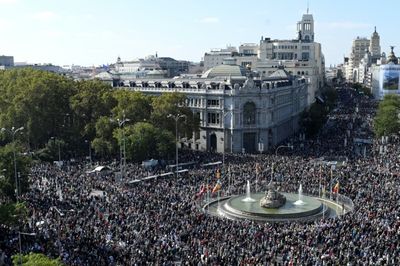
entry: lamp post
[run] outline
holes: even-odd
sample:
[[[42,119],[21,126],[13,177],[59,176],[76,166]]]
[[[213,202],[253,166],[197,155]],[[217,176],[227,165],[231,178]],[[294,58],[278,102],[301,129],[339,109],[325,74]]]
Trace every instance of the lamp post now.
[[[167,118],[173,118],[175,120],[175,124],[176,142],[176,177],[178,177],[178,121],[180,118],[184,118],[187,116],[179,114],[175,115],[171,114],[168,114]]]
[[[223,116],[222,122],[223,130],[223,141],[224,139],[223,146],[223,166],[222,171],[223,169],[223,173],[225,176],[225,117],[229,114],[231,114],[231,111],[229,111],[225,113],[225,110],[223,110],[222,115],[223,113],[222,117]]]
[[[113,122],[117,121],[118,125],[122,130],[122,135],[123,133],[122,140],[122,145],[120,145],[120,165],[121,181],[123,180],[124,176],[125,167],[126,161],[126,153],[125,134],[124,125],[125,123],[130,121],[130,119],[126,118],[125,117],[125,112],[123,112],[123,116],[122,119],[117,118],[116,120],[112,119],[109,120]]]
[[[91,148],[91,144],[90,140],[85,140],[86,143],[88,143],[88,152],[90,166],[92,163]]]
[[[18,183],[17,167],[16,156],[16,148],[14,143],[15,139],[15,134],[18,132],[22,131],[24,128],[25,127],[20,127],[16,129],[17,128],[13,127],[9,130],[5,128],[1,128],[2,133],[3,132],[6,131],[10,132],[10,133],[12,137],[12,141],[14,145],[13,154],[14,168],[15,184],[16,188],[15,188],[17,203],[18,201],[19,194]]]
[[[21,235],[34,236],[36,236],[36,233],[32,233],[22,232],[18,231],[19,241],[19,259],[18,264],[21,265],[22,265],[22,246]]]
[[[49,208],[51,209],[49,210],[55,210],[58,214],[58,227],[57,231],[58,239],[58,245],[60,260],[61,258],[61,245],[60,234],[61,218],[62,217],[64,216],[64,212],[63,214],[57,207],[53,206]]]

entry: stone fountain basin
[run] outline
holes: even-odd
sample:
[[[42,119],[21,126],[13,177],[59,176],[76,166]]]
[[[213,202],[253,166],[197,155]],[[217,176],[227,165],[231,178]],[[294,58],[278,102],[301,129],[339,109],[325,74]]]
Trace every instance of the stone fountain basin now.
[[[302,200],[305,204],[301,205],[297,205],[293,204],[298,200],[298,194],[290,193],[282,193],[286,198],[286,203],[279,208],[265,208],[260,206],[260,199],[266,194],[262,193],[251,193],[251,198],[255,199],[255,202],[242,202],[246,197],[246,195],[233,196],[222,204],[220,211],[225,215],[237,218],[250,219],[264,218],[271,219],[276,219],[278,220],[283,219],[302,218],[314,215],[320,213],[323,207],[322,202],[315,198],[303,195]]]

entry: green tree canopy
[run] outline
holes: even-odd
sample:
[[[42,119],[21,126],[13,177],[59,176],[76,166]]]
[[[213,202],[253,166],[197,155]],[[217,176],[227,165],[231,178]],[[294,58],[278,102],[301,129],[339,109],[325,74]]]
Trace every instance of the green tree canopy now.
[[[59,258],[55,259],[52,259],[40,253],[31,253],[22,256],[18,255],[20,254],[12,256],[13,264],[14,265],[19,266],[21,261],[23,263],[21,265],[26,266],[62,266],[63,264],[60,260]]]
[[[379,104],[378,110],[374,120],[374,132],[377,137],[380,137],[384,135],[397,134],[399,133],[400,129],[399,117],[400,111],[400,97],[397,95],[386,95],[383,100]]]
[[[26,221],[28,214],[28,210],[25,205],[25,203],[24,203],[18,202],[20,203],[9,203],[1,205],[0,206],[0,224],[2,224],[8,226],[14,226],[21,223],[22,221]]]
[[[174,150],[174,136],[170,132],[156,127],[150,123],[146,122],[139,122],[135,124],[127,126],[121,129],[117,128],[114,132],[114,136],[118,141],[119,145],[123,145],[123,134],[125,134],[125,143],[128,159],[139,162],[143,160],[154,158],[155,159],[164,158],[167,156],[172,154]]]
[[[185,104],[186,98],[184,94],[176,92],[171,93],[165,93],[158,97],[153,98],[152,107],[153,105],[153,111],[151,115],[151,120],[153,124],[163,129],[165,129],[175,134],[175,122],[172,118],[168,118],[168,114],[177,115],[185,115],[185,119],[181,119],[178,124],[180,135],[187,136],[185,137],[191,138],[193,133],[199,131],[200,120],[199,116],[193,114],[190,108]]]
[[[31,147],[36,148],[45,143],[52,136],[62,136],[64,131],[65,123],[65,114],[70,113],[69,98],[74,93],[73,86],[73,81],[57,74],[27,68],[4,71],[0,71],[0,125],[7,128],[24,126],[24,137]]]

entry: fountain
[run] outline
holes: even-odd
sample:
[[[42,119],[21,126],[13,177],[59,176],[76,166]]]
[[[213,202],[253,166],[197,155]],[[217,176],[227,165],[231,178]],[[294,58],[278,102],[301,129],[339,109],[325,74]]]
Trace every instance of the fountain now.
[[[303,195],[302,184],[300,184],[298,191],[298,199],[295,203],[294,201],[294,205],[301,206],[301,205],[305,205],[305,202],[303,200]]]
[[[272,181],[270,183],[267,187],[267,192],[266,190],[265,195],[260,201],[260,206],[266,208],[279,208],[285,204],[286,202],[286,197],[282,194],[278,192],[275,188]]]
[[[328,200],[308,195],[303,195],[302,185],[299,186],[298,193],[293,193],[281,192],[279,188],[276,190],[272,181],[267,185],[265,192],[255,192],[251,193],[250,188],[250,183],[248,180],[245,186],[246,193],[242,194],[229,196],[222,199],[216,200],[206,204],[203,208],[221,217],[236,220],[247,220],[271,222],[303,221],[319,219],[321,217],[333,217],[344,213],[338,214],[337,209],[340,209],[336,203]]]
[[[246,198],[242,199],[243,202],[255,202],[256,200],[252,198],[251,199],[250,186],[250,182],[248,179],[246,189]]]

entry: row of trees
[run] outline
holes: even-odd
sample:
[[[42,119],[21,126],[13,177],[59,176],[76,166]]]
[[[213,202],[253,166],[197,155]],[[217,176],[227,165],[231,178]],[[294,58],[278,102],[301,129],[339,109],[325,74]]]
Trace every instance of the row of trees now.
[[[377,113],[374,119],[374,132],[376,136],[380,137],[385,135],[398,134],[400,131],[400,96],[392,94],[388,95],[385,95],[383,100],[379,104],[378,108]]]
[[[333,88],[327,87],[323,92],[321,97],[317,100],[306,110],[302,114],[300,119],[300,123],[301,127],[305,130],[306,135],[312,137],[316,135],[325,123],[327,119],[327,116],[334,107],[337,97],[337,93]]]
[[[60,150],[60,158],[77,157],[87,154],[89,142],[96,156],[107,158],[116,156],[122,143],[122,136],[125,135],[127,158],[132,160],[139,161],[148,158],[166,158],[174,151],[175,123],[173,119],[167,119],[168,114],[181,114],[187,117],[179,123],[179,132],[189,137],[199,128],[199,118],[193,115],[190,109],[185,106],[185,96],[178,93],[164,94],[158,97],[147,96],[139,92],[133,92],[125,90],[115,90],[109,85],[97,80],[83,81],[74,81],[70,79],[56,74],[30,69],[19,69],[0,72],[0,127],[8,129],[24,126],[24,130],[15,136],[28,150],[33,151],[39,159],[57,160]],[[0,144],[5,144],[11,141],[11,134],[0,134]],[[119,127],[117,120],[129,120],[124,127]]]

